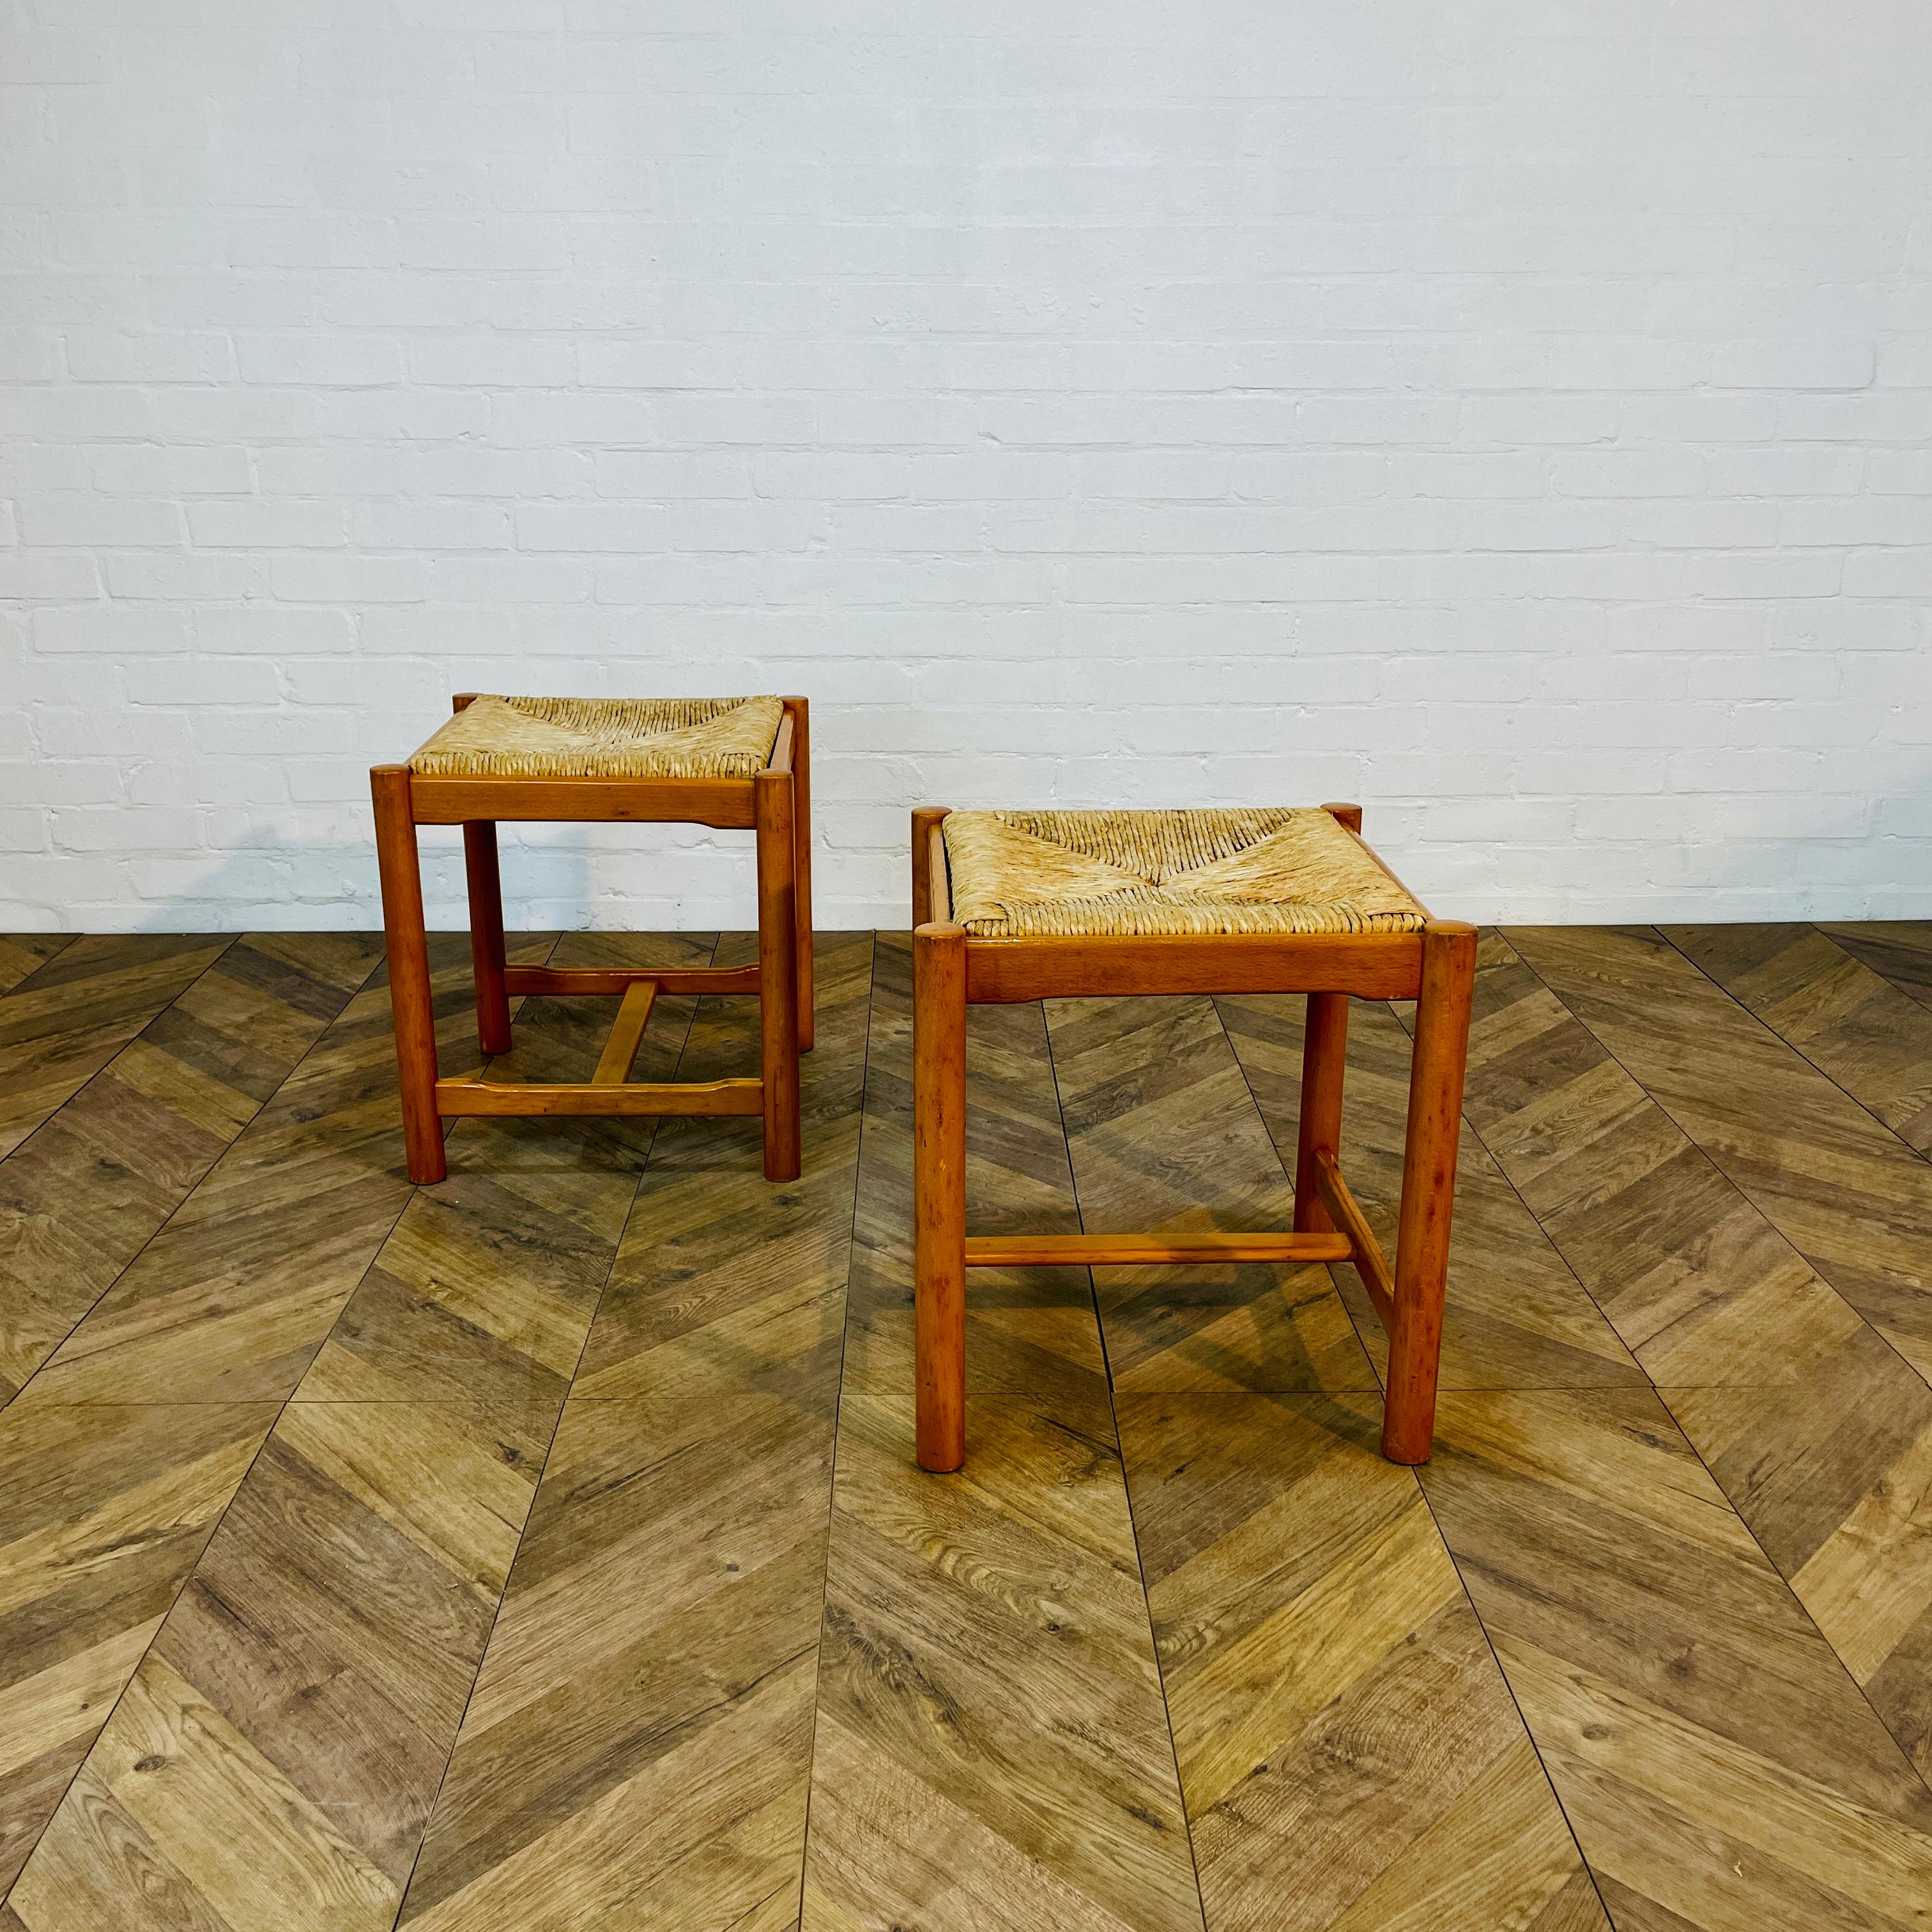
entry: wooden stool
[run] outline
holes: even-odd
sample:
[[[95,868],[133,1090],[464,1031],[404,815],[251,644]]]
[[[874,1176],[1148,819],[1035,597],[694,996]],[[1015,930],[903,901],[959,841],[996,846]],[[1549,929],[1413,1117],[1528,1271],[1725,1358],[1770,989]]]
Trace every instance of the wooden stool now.
[[[801,1172],[799,1054],[812,1044],[808,704],[803,698],[710,700],[586,700],[459,695],[453,700],[456,715],[404,764],[374,767],[371,778],[409,1174],[420,1184],[446,1178],[442,1120],[460,1115],[761,1115],[765,1177],[785,1181]],[[756,831],[759,960],[741,969],[577,968],[506,965],[496,830],[497,820],[674,822]],[[511,994],[621,994],[612,1034],[589,1083],[490,1083],[481,1074],[439,1078],[416,826],[460,823],[464,837],[479,1037],[486,1055],[509,1050]],[[754,993],[760,1000],[761,1064],[760,1077],[681,1083],[633,1083],[629,1075],[656,994]]]
[[[1357,1268],[1389,1337],[1383,1452],[1397,1463],[1424,1462],[1430,1452],[1476,942],[1473,926],[1431,917],[1360,838],[1360,807],[1336,803],[1316,808],[1151,812],[914,812],[913,845],[917,1458],[926,1470],[955,1471],[964,1461],[964,1270],[974,1266],[1348,1262]],[[964,1227],[966,1006],[1001,1004],[1071,995],[1304,992],[1309,1000],[1292,1233],[968,1237]],[[1418,1000],[1396,1250],[1393,1271],[1336,1166],[1349,997]]]

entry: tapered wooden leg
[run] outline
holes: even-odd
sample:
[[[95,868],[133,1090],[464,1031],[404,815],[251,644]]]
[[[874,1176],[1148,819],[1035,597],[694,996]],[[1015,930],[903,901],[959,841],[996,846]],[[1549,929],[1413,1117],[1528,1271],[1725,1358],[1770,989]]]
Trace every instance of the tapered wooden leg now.
[[[1474,927],[1460,922],[1431,920],[1424,930],[1422,984],[1417,1011],[1396,1262],[1383,1439],[1384,1454],[1393,1462],[1412,1465],[1428,1460],[1431,1448],[1477,940]]]
[[[812,831],[808,703],[806,698],[794,697],[784,700],[793,717],[794,731],[793,758],[795,850],[794,856],[795,922],[797,970],[797,1023],[800,1052],[812,1051],[815,1037],[812,875]]]
[[[798,1026],[794,777],[790,771],[764,771],[754,782],[758,892],[758,945],[764,1174],[770,1180],[785,1181],[800,1177],[802,1160]]]
[[[408,767],[394,764],[372,769],[371,785],[407,1166],[410,1179],[422,1184],[441,1181],[446,1175],[446,1162],[435,1093],[438,1072],[433,1005],[416,825],[412,815]]]
[[[939,1473],[957,1470],[964,1460],[966,986],[966,940],[960,927],[945,923],[921,925],[914,933],[915,1297],[916,1376],[916,1455],[920,1468]]]
[[[508,1052],[512,1042],[510,1016],[504,980],[506,948],[496,824],[492,821],[473,821],[463,825],[479,1043],[486,1055]]]
[[[1345,1074],[1349,1002],[1345,994],[1319,993],[1308,995],[1300,1106],[1293,1224],[1295,1232],[1331,1232],[1334,1223],[1322,1199],[1316,1175],[1318,1155],[1338,1156]]]

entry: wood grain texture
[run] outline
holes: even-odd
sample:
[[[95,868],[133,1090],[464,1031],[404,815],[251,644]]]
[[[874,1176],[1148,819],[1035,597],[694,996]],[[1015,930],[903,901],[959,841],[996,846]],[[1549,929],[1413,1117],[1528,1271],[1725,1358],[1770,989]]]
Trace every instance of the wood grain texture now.
[[[1468,1096],[1472,1123],[1658,1385],[1664,1401],[1743,1519],[1915,1762],[1932,1768],[1932,1520],[1924,1466],[1932,1391],[1715,1168],[1497,936],[1485,946]]]
[[[1821,922],[1816,928],[1922,1005],[1932,1006],[1932,922]]]
[[[1445,1301],[1442,1388],[1642,1385],[1642,1372],[1485,1149],[1466,1133],[1459,1154],[1456,1217]],[[1412,1045],[1408,1034],[1385,1005],[1358,1003],[1352,1021],[1339,1166],[1386,1252],[1395,1252]],[[1267,997],[1218,1001],[1232,1043],[1277,1147],[1290,1159],[1297,1140],[1302,1022],[1299,1000]],[[1380,1373],[1387,1360],[1387,1338],[1352,1268],[1332,1270]]]
[[[567,1411],[406,1903],[403,1922],[429,1932],[566,1932],[583,1925],[790,1924],[797,1911],[832,1448],[831,1407],[771,1394],[714,1395],[578,1401]]]
[[[352,939],[250,938],[209,960],[110,940],[0,945],[0,1022],[26,1000],[16,1070],[55,1112],[0,1165],[0,1336],[93,1302],[0,1414],[0,1932],[522,1928],[1330,1928],[1362,1932],[1821,1932],[1928,1926],[1932,1864],[1932,1400],[1922,1348],[1927,1160],[1913,1143],[1932,928],[1898,926],[1547,934],[1486,937],[1480,952],[1438,1451],[1420,1481],[1376,1454],[1382,1334],[1349,1270],[1231,1268],[1100,1270],[974,1268],[968,1282],[969,1463],[951,1478],[913,1468],[909,970],[905,935],[820,937],[819,1050],[804,1063],[804,1176],[764,1182],[754,1120],[461,1121],[449,1133],[450,1181],[419,1195],[404,1183],[385,988]],[[1303,1001],[1250,997],[1018,1004],[971,1014],[968,1216],[975,1234],[1288,1227]],[[1402,1007],[1354,1006],[1340,1164],[1382,1240],[1390,1238],[1409,1050]],[[640,1070],[725,1078],[757,1064],[753,1003],[679,978],[652,1015]],[[586,1079],[616,1003],[530,994],[502,1079]],[[452,1070],[476,1065],[465,946],[433,940],[439,1028]],[[608,936],[557,949],[620,985],[625,962],[710,957],[710,942]]]
[[[1741,926],[1708,928],[1664,926],[1662,934],[1742,1005],[1921,1154],[1932,1153],[1932,1010],[1906,994],[1828,934],[1809,926]]]
[[[532,1406],[554,1418],[568,1393],[648,1155],[656,1123],[609,1118],[581,1124],[540,1119],[463,1120],[450,1132],[448,1180],[415,1193],[338,1318],[296,1394],[297,1401],[478,1400]],[[612,1002],[575,995],[526,1001],[514,1027],[515,1048],[494,1068],[497,1078],[586,1079],[604,1045]],[[686,964],[710,957],[714,940],[572,937],[559,946],[585,964]],[[639,1056],[650,1076],[674,1070],[695,1002],[668,1000]]]
[[[819,936],[817,946],[818,1046],[801,1064],[804,1168],[800,1180],[776,1187],[762,1179],[755,1120],[674,1120],[661,1125],[574,1387],[581,1397],[681,1396],[770,1392],[828,1404],[836,1400],[866,1066],[874,940],[867,934]],[[705,1000],[680,1063],[680,1077],[708,1078],[757,1058],[756,1009],[750,1000]],[[733,958],[754,950],[748,934],[725,939],[720,952]]]
[[[1590,932],[1523,928],[1508,935],[1528,964],[1816,1270],[1929,1381],[1932,1381],[1932,1275],[1928,1275],[1925,1229],[1932,1225],[1932,1166],[1792,1047],[1732,999],[1660,934],[1646,929]]]
[[[1678,1423],[1920,1773],[1932,1780],[1932,1390],[1874,1336],[1864,1349],[1847,1349],[1799,1386],[1666,1388],[1659,1390]]]
[[[1054,1001],[1048,1007],[1053,1059],[1084,1232],[1288,1229],[1293,1221],[1292,1191],[1210,1000],[1197,997]],[[1318,1264],[1286,1268],[1261,1264],[1095,1270],[1094,1276],[1114,1384],[1122,1390],[1181,1389],[1260,1391],[1376,1388],[1375,1374],[1327,1269]]]
[[[1441,1406],[1436,1456],[1420,1474],[1425,1492],[1616,1924],[1787,1931],[1922,1925],[1932,1892],[1932,1793],[1920,1780],[1651,1391],[1619,1390],[1449,1393]]]
[[[1072,1928],[1200,1927],[1200,1916],[1090,1294],[1079,1269],[974,1270],[968,1288],[967,1423],[974,1457],[965,1474],[928,1476],[913,1467],[909,957],[904,935],[879,936],[819,1679],[803,1922],[808,1928]],[[1078,1227],[1040,1010],[1025,1006],[970,1012],[967,1185],[969,1227],[1071,1233]]]
[[[269,1102],[15,1400],[27,1402],[283,1400],[290,1394],[410,1196],[404,1171],[387,985],[380,970],[362,987]],[[443,1048],[454,1058],[474,1052],[467,944],[458,936],[441,936],[433,943]],[[530,957],[546,956],[554,939],[537,934],[522,943]]]
[[[683,1122],[659,1131],[404,1908],[404,1923],[437,1928],[572,1928],[584,1924],[795,1924],[798,1910],[844,1285],[860,1136],[872,940],[860,934],[820,941],[818,1049],[803,1066],[804,1177],[775,1190],[760,1176],[756,1122]],[[700,1007],[678,1072],[689,1078],[758,1053],[756,1010],[751,1001],[708,1000]]]
[[[1112,1420],[1095,1432],[1012,1398],[969,1392],[968,1425],[974,1451],[964,1474],[928,1475],[911,1464],[912,1399],[848,1391],[841,1405],[802,1923],[816,1932],[915,1924],[931,1932],[1016,1932],[1046,1925],[1082,1932],[1201,1928],[1202,1920]]]
[[[275,1417],[272,1403],[166,1407],[13,1409],[0,1416],[0,1895],[15,1878],[196,1562]]]
[[[1469,1124],[1648,1376],[1660,1384],[1768,1384],[1804,1378],[1847,1346],[1863,1349],[1874,1339],[1861,1318],[1532,971],[1502,935],[1490,934],[1480,953],[1466,1108]]]
[[[448,1185],[412,1196],[228,1508],[220,1528],[15,1887],[11,1906],[31,1928],[82,1927],[152,1862],[235,1932],[258,1926],[386,1927],[393,1922],[465,1707],[554,1426],[634,1191],[639,1149],[620,1122],[586,1133],[560,1123],[466,1124]],[[594,1062],[603,1030],[574,1002],[537,1002],[518,1030],[536,1069],[580,1078]],[[488,1159],[486,1181],[466,1156]]]
[[[380,948],[356,935],[258,935],[237,940],[0,1166],[0,1401],[10,1397],[61,1342],[260,1111],[375,968]]]
[[[69,934],[0,934],[0,996],[4,996],[74,941],[74,935]]]
[[[35,1932],[120,1923],[130,1898],[142,1898],[153,1924],[370,1931],[392,1924],[526,1510],[550,1417],[486,1408],[377,1401],[289,1405],[12,1891],[11,1908]]]
[[[1171,1393],[1120,1396],[1120,1432],[1209,1927],[1216,1932],[1413,1927],[1436,1932],[1484,1932],[1503,1924],[1552,1931],[1606,1924],[1583,1864],[1413,1474],[1381,1457],[1376,1404],[1310,1395],[1234,1396]]]
[[[53,951],[41,965],[14,984],[0,1004],[0,1156],[9,1152],[111,1059],[124,1045],[217,959],[232,942],[228,938],[176,934],[79,938]]]

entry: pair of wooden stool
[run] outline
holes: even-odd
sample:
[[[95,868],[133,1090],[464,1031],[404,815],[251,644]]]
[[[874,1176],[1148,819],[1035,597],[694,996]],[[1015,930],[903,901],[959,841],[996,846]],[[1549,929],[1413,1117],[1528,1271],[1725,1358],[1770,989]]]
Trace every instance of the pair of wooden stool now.
[[[1398,1463],[1426,1460],[1431,1444],[1477,936],[1472,926],[1432,918],[1360,839],[1359,807],[1340,805],[1244,811],[915,812],[913,819],[915,1276],[917,1460],[929,1471],[957,1470],[964,1455],[964,1276],[971,1266],[1351,1263],[1358,1270],[1389,1338],[1383,1450]],[[800,1171],[798,1055],[812,1040],[808,709],[802,698],[607,701],[461,697],[454,718],[405,764],[372,772],[410,1173],[418,1182],[444,1178],[442,1120],[454,1114],[759,1114],[768,1179],[793,1179]],[[968,1237],[964,1226],[966,1007],[1075,995],[1303,993],[1308,1004],[1292,1232]],[[506,966],[494,826],[498,820],[679,821],[754,830],[758,837],[758,965],[741,969],[574,969]],[[508,1048],[510,994],[604,993],[622,996],[609,1043],[590,1083],[544,1085],[438,1077],[416,830],[419,824],[461,824],[467,860],[479,1032],[486,1054]],[[1396,1255],[1392,1268],[1337,1166],[1348,1007],[1351,997],[1418,1002]],[[628,1076],[658,991],[758,994],[762,1062],[758,1078],[646,1084]]]

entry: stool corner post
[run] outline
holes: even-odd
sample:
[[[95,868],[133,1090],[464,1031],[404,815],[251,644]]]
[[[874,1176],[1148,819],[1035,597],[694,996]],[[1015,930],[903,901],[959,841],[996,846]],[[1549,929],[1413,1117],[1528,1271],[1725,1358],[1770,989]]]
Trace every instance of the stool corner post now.
[[[803,695],[794,695],[782,699],[794,724],[793,776],[794,807],[795,938],[797,992],[797,1035],[800,1052],[812,1052],[815,1041],[815,1006],[812,868],[814,837],[812,814],[809,702]]]
[[[938,1473],[957,1470],[964,1455],[964,1385],[966,938],[959,927],[923,922],[914,933],[914,1162],[917,1461],[922,1468]]]
[[[410,800],[410,776],[407,766],[386,765],[371,769],[371,791],[406,1153],[410,1177],[420,1184],[440,1182],[446,1174],[446,1161],[436,1097],[438,1067],[433,1000],[416,828]]]
[[[1307,995],[1294,1178],[1294,1228],[1296,1232],[1330,1232],[1335,1225],[1321,1194],[1317,1171],[1321,1155],[1338,1158],[1346,1072],[1349,998],[1345,993],[1318,992]]]
[[[1384,1446],[1390,1460],[1413,1464],[1427,1460],[1432,1436],[1478,937],[1475,927],[1461,921],[1430,920],[1424,929],[1423,972],[1417,1009],[1395,1268]]]
[[[802,1120],[799,1065],[800,1034],[794,773],[767,769],[754,778],[757,868],[760,1025],[764,1173],[770,1181],[797,1179],[802,1170]]]
[[[512,1044],[511,1022],[506,984],[506,956],[496,824],[493,820],[465,821],[462,826],[479,1045],[485,1055],[508,1052]]]

